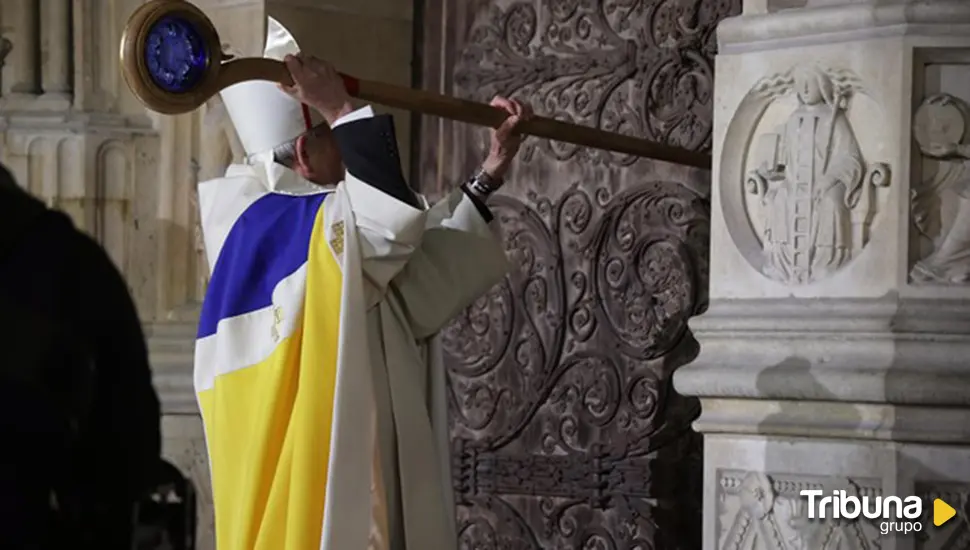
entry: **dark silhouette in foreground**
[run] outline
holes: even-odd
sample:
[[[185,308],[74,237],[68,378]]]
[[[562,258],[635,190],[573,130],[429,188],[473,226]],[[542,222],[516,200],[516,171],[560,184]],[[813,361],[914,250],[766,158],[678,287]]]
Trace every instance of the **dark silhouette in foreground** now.
[[[146,346],[140,322],[125,282],[101,246],[75,228],[67,216],[52,210],[19,188],[9,173],[0,166],[0,436],[5,448],[0,455],[0,546],[6,550],[25,550],[84,547],[118,550],[130,548],[135,501],[152,487],[160,462],[160,407],[152,385]]]

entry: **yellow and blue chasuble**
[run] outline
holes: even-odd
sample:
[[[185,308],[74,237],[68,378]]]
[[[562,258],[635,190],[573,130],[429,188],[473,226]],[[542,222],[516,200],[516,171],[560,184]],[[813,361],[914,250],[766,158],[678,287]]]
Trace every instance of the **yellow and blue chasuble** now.
[[[341,339],[341,309],[347,294],[338,259],[344,248],[343,231],[334,232],[334,220],[327,221],[327,210],[342,211],[336,192],[299,196],[266,193],[241,210],[217,254],[200,319],[196,352],[195,382],[208,444],[215,511],[218,550],[301,550],[333,548],[334,538],[326,535],[325,523],[334,523],[333,510],[325,510],[331,487],[351,484],[335,480],[332,465],[342,462],[333,455],[337,409],[338,361]],[[345,382],[346,389],[363,385]],[[370,476],[360,482],[370,485]]]

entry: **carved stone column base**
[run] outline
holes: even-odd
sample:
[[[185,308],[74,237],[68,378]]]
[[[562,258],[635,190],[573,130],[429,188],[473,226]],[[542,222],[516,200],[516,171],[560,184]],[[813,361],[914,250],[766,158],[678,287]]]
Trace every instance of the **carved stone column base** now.
[[[38,96],[31,93],[13,91],[0,97],[0,111],[7,112],[28,110],[32,107]]]
[[[191,484],[197,508],[197,550],[211,550],[215,549],[214,536],[214,521],[208,460],[203,425],[193,387],[193,362],[198,309],[188,305],[182,312],[188,320],[151,323],[144,328],[148,343],[154,383],[162,405],[163,457],[178,469]],[[190,315],[194,309],[195,319]]]
[[[210,472],[201,416],[195,415],[164,415],[162,421],[162,430],[163,434],[162,449],[163,458],[177,468],[182,475],[191,483],[197,512],[196,519],[196,543],[195,550],[215,550],[214,510],[211,492]]]
[[[62,112],[67,110],[72,106],[73,96],[69,93],[52,93],[39,95],[26,93],[14,93],[0,97],[0,111],[8,112],[25,111],[45,111]]]
[[[932,502],[937,496],[954,506],[962,506],[970,495],[970,382],[965,361],[970,353],[970,301],[911,299],[888,296],[878,299],[831,299],[723,300],[713,302],[708,312],[690,325],[702,348],[697,360],[674,373],[677,392],[701,397],[702,412],[693,427],[705,435],[705,549],[795,548],[816,549],[829,548],[825,540],[850,539],[867,549],[960,548],[942,543],[970,537],[966,514],[939,528],[932,527]],[[920,496],[924,502],[923,534],[881,533],[882,519],[833,523],[807,520],[808,499],[798,493],[803,489],[842,490],[870,496]]]
[[[746,400],[711,398],[703,400],[703,414],[693,425],[696,430],[707,434],[718,433],[796,437],[813,437],[870,439],[884,441],[921,441],[945,444],[958,443],[965,444],[970,438],[970,412],[964,409],[902,406],[881,404],[767,400]]]
[[[732,435],[706,435],[705,440],[704,549],[737,550],[757,548],[767,550],[849,548],[878,548],[882,550],[948,549],[966,548],[970,533],[965,506],[970,490],[970,452],[960,447],[812,438],[788,438]],[[799,491],[817,489],[829,496],[835,489],[859,496],[920,496],[924,502],[921,532],[906,535],[889,532],[883,520],[821,521],[805,519],[807,500]],[[931,504],[936,497],[958,508],[957,516],[940,527],[933,527]]]
[[[970,353],[970,300],[931,300],[888,296],[880,299],[828,299],[726,300],[713,302],[706,314],[691,321],[691,329],[702,346],[697,360],[675,372],[674,383],[679,393],[702,397],[703,411],[696,427],[702,431],[866,438],[889,440],[959,443],[970,443],[970,383],[966,363]]]
[[[698,359],[674,373],[675,388],[682,394],[700,396],[702,412],[693,427],[705,436],[704,549],[830,549],[820,538],[859,540],[860,548],[896,549],[963,548],[942,543],[970,539],[967,511],[940,528],[932,527],[932,502],[938,496],[957,508],[970,500],[970,386],[966,363],[970,353],[970,301],[909,299],[890,296],[879,299],[715,300],[706,314],[691,321],[691,328],[702,347]],[[923,498],[923,534],[880,533],[881,521],[863,520],[839,523],[810,521],[805,518],[808,502],[798,491],[812,489],[856,491],[860,494]]]
[[[63,92],[47,92],[38,97],[35,104],[40,108],[45,110],[58,111],[66,110],[71,107],[73,100],[73,95],[68,91]]]
[[[186,322],[157,322],[146,327],[145,331],[149,346],[150,359],[153,371],[153,379],[161,400],[164,414],[199,414],[193,383],[194,348],[197,325],[196,320]]]
[[[721,23],[716,71],[709,310],[689,324],[701,348],[697,360],[674,373],[674,387],[682,394],[700,397],[702,411],[693,426],[705,436],[704,550],[956,549],[970,547],[966,505],[970,487],[970,293],[970,218],[970,2],[951,0],[808,1],[804,8],[782,9],[796,2],[746,1],[744,15]],[[888,522],[914,521],[892,511],[875,519],[831,519],[811,519],[805,489],[821,489],[826,497],[836,490],[860,497],[922,497],[921,533],[898,533]],[[937,529],[931,519],[935,497],[958,509],[957,517]]]

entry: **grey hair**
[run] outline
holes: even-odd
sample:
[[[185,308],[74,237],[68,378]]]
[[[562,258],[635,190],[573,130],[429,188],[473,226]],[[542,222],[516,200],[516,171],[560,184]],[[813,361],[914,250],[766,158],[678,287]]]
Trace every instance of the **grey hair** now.
[[[313,127],[294,138],[277,146],[272,149],[273,159],[275,163],[291,168],[296,165],[297,149],[296,144],[300,137],[305,136],[322,137],[329,130],[329,126],[324,122]]]
[[[291,168],[295,165],[297,152],[296,147],[298,137],[283,143],[273,148],[272,152],[274,162],[281,165]]]

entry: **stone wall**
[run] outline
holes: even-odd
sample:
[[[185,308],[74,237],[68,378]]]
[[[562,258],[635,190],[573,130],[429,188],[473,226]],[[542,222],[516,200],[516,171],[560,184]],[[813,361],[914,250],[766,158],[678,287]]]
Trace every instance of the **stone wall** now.
[[[90,233],[106,248],[126,278],[146,327],[156,384],[163,401],[164,455],[194,483],[199,494],[199,550],[213,549],[211,502],[202,428],[192,390],[191,371],[195,325],[206,282],[207,268],[199,230],[195,186],[198,181],[221,175],[227,165],[242,155],[238,141],[217,99],[194,113],[171,118],[147,112],[126,89],[118,60],[118,45],[128,16],[141,2],[132,0],[6,0],[0,6],[0,161],[9,166],[19,182],[52,206],[68,213],[79,227]],[[219,29],[221,40],[250,55],[260,52],[266,12],[290,26],[305,49],[334,62],[339,69],[355,76],[404,85],[411,84],[411,3],[394,0],[335,0],[325,3],[302,0],[201,0],[196,4],[204,9]],[[403,157],[409,158],[409,117],[395,113]]]
[[[970,486],[970,394],[966,356],[970,345],[970,212],[966,174],[970,89],[970,4],[960,0],[807,0],[792,9],[777,9],[780,2],[745,0],[743,16],[726,20],[719,26],[713,137],[710,309],[690,323],[702,349],[696,361],[674,374],[676,390],[702,399],[702,414],[693,426],[705,436],[704,549],[876,548],[899,550],[965,548],[970,532],[966,511]],[[880,518],[810,520],[803,490],[842,491],[857,497],[919,496],[922,500],[921,533],[893,534],[889,510]],[[935,497],[959,509],[958,518],[936,528],[930,520]]]

